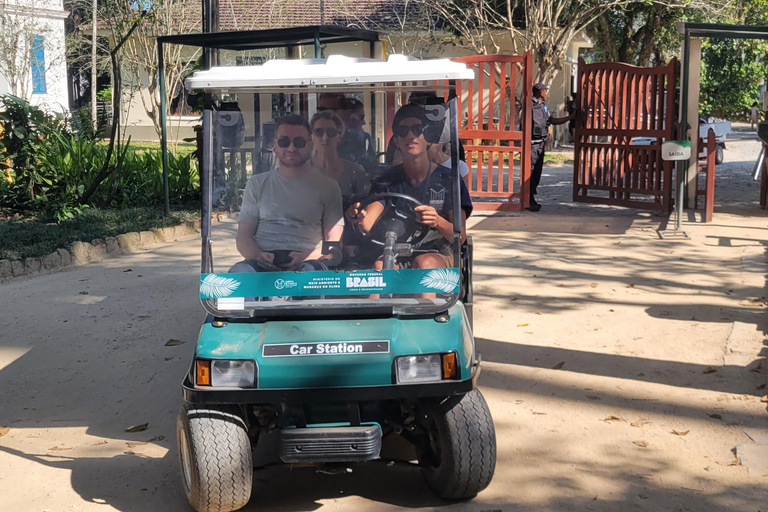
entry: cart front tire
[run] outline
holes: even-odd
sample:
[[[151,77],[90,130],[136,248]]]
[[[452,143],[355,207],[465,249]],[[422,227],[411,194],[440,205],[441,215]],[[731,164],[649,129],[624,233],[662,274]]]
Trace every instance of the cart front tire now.
[[[245,424],[237,407],[209,406],[205,408],[196,408],[186,404],[180,412],[177,421],[177,440],[183,485],[189,502],[197,512],[229,512],[237,510],[246,505],[251,496],[253,469],[251,447]]]
[[[431,449],[426,461],[422,459],[423,473],[428,486],[441,498],[455,500],[472,498],[489,485],[494,473],[496,462],[496,442],[495,431],[490,411],[481,393],[476,389],[461,397],[449,398],[440,403],[431,403],[426,408],[430,433]]]
[[[716,147],[715,152],[715,161],[716,165],[719,165],[723,163],[724,159],[724,150],[722,145],[718,144]]]

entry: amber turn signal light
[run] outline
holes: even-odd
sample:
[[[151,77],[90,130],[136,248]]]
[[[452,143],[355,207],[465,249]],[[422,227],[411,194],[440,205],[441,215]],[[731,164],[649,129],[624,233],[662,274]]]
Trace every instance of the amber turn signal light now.
[[[201,386],[209,386],[211,383],[210,361],[205,361],[197,360],[196,363],[196,385]]]
[[[455,378],[458,374],[458,369],[456,363],[456,357],[455,353],[451,352],[452,353],[442,354],[442,375],[443,379],[450,379]]]

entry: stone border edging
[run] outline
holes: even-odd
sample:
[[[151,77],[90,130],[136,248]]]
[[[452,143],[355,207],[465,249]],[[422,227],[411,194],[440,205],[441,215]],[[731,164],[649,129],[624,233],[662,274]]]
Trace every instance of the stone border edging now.
[[[45,256],[27,258],[23,260],[0,260],[0,284],[24,276],[32,276],[62,269],[71,266],[78,266],[101,260],[108,257],[113,257],[136,252],[140,249],[163,243],[172,242],[179,238],[200,232],[200,220],[185,222],[175,226],[154,229],[150,231],[131,232],[111,237],[95,239],[89,243],[78,241],[74,242],[66,249],[61,248]]]

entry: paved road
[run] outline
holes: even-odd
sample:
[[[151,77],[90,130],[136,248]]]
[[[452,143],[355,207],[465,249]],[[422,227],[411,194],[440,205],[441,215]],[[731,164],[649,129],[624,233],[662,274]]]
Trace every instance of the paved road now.
[[[476,334],[485,364],[480,383],[495,419],[500,454],[496,476],[489,489],[469,503],[447,504],[433,498],[414,469],[363,466],[346,475],[317,474],[310,468],[257,471],[253,499],[245,510],[399,510],[413,508],[473,511],[595,510],[692,511],[758,511],[768,507],[767,471],[733,464],[736,445],[759,446],[746,435],[768,436],[768,416],[760,398],[766,378],[763,341],[767,325],[764,307],[768,218],[747,203],[733,214],[719,213],[711,226],[688,224],[691,241],[663,242],[654,233],[665,220],[649,213],[567,204],[567,167],[553,167],[546,170],[542,212],[493,217],[476,216],[471,230],[476,242]],[[192,239],[119,259],[0,286],[3,299],[0,344],[0,424],[11,429],[0,441],[0,511],[114,510],[123,512],[188,510],[177,473],[174,425],[181,399],[179,383],[188,366],[203,313],[197,301],[199,241]],[[131,434],[125,428],[145,423],[148,430]],[[172,338],[184,344],[164,346]]]

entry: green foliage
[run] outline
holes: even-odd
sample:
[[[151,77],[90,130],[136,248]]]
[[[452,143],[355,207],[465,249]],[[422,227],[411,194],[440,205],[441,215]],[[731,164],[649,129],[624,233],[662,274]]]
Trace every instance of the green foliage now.
[[[723,39],[725,40],[711,40],[702,44],[702,67],[700,108],[702,113],[734,120],[741,119],[746,121],[752,102],[762,103],[759,94],[759,86],[768,71],[764,57],[768,49],[768,43],[757,41]]]
[[[169,217],[164,217],[162,207],[153,208],[128,208],[119,210],[107,209],[87,209],[75,218],[56,223],[47,223],[29,219],[23,220],[0,220],[0,259],[20,259],[47,255],[59,248],[64,248],[75,241],[88,241],[135,231],[142,231],[176,225],[199,217],[199,211],[187,210],[176,211]]]
[[[767,72],[766,57],[768,50],[768,42],[753,40],[711,39],[703,41],[702,48],[701,106],[703,113],[735,120],[746,120],[751,106],[756,100],[760,106],[759,87]],[[739,0],[729,5],[730,10],[710,21],[742,25],[768,25],[768,0]]]
[[[87,204],[81,204],[84,191],[93,183],[106,162],[108,146],[67,127],[63,120],[49,115],[17,98],[6,96],[0,98],[6,109],[0,113],[0,122],[5,129],[0,141],[3,147],[1,159],[10,163],[10,180],[0,180],[0,206],[60,222],[73,218],[90,206],[123,208],[162,204],[163,197],[161,152],[157,150],[136,151],[131,148],[130,141],[112,154],[107,167],[114,170],[98,187]],[[199,174],[196,161],[190,153],[177,156],[169,153],[169,182],[171,199],[176,202],[186,202],[199,198]]]

